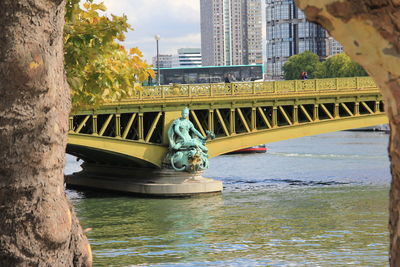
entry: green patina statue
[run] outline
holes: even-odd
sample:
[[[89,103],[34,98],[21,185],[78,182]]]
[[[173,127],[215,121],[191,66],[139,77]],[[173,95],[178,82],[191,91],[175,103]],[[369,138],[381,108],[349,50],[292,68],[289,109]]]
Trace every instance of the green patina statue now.
[[[175,119],[168,130],[169,146],[169,151],[164,160],[164,166],[172,168],[177,171],[181,171],[194,172],[204,170],[209,167],[208,154],[207,155],[208,150],[205,145],[207,138],[215,138],[214,132],[206,131],[207,135],[205,138],[194,126],[192,122],[188,120],[189,114],[189,108],[184,108],[182,112],[182,117]]]

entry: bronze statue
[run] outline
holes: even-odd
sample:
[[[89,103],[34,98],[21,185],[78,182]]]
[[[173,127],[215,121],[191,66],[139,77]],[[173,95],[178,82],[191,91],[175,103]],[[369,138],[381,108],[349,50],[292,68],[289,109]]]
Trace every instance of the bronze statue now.
[[[188,120],[189,114],[189,108],[183,108],[181,117],[173,121],[168,131],[169,145],[169,151],[164,161],[164,165],[172,168],[177,171],[181,171],[194,172],[204,170],[209,167],[208,156],[208,150],[205,144],[208,138],[215,138],[215,135],[211,131],[206,131],[207,136],[203,136],[194,126],[192,122]]]

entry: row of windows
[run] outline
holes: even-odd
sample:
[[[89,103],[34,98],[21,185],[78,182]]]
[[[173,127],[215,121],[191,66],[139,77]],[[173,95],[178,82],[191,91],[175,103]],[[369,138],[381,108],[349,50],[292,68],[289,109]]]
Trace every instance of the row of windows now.
[[[269,8],[266,9],[266,17],[267,21],[271,20],[288,19],[292,18],[291,13],[291,5],[277,5],[277,6]]]
[[[289,26],[291,25],[287,24],[278,24],[280,25],[272,26],[267,26],[267,39],[270,40],[277,38],[288,38],[290,35]]]
[[[279,39],[292,38],[296,37],[303,38],[307,38],[320,37],[324,38],[326,36],[326,32],[319,26],[315,24],[307,22],[301,22],[297,24],[288,23],[278,24],[274,26],[268,25],[267,28],[267,40]],[[295,33],[295,26],[297,25],[297,33]]]
[[[179,62],[201,62],[201,58],[199,59],[180,59]]]
[[[276,0],[266,0],[266,4],[269,5],[275,5],[277,2],[283,4],[294,4],[294,0],[280,0],[279,2]]]
[[[282,42],[278,44],[280,45],[275,45],[267,44],[267,58],[275,56],[282,57],[288,57],[293,54],[293,53],[290,48],[290,42]]]
[[[194,56],[178,56],[179,59],[187,59],[196,60],[201,59],[201,55],[196,55]]]
[[[292,5],[275,5],[277,6],[267,7],[266,12],[266,20],[268,21],[281,20],[289,20],[295,18],[302,19],[306,18],[303,12]]]
[[[294,42],[290,42],[286,41],[287,42],[271,43],[267,44],[267,58],[276,57],[288,57],[295,54],[295,46]],[[325,42],[317,42],[314,40],[309,39],[307,40],[299,40],[297,43],[298,48],[298,52],[301,53],[305,51],[310,51],[317,54],[321,56],[326,56],[326,49]]]

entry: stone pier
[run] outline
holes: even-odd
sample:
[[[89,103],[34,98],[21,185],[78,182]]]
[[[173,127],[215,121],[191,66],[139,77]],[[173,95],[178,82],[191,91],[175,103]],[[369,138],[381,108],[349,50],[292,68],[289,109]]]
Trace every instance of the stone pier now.
[[[83,170],[66,176],[66,182],[68,186],[79,187],[83,187],[139,194],[154,196],[174,197],[179,196],[190,196],[199,194],[218,193],[224,189],[221,181],[203,177],[201,172],[193,173],[181,172],[177,172],[173,170],[167,169],[135,168],[131,167],[111,166],[84,163],[82,166]]]

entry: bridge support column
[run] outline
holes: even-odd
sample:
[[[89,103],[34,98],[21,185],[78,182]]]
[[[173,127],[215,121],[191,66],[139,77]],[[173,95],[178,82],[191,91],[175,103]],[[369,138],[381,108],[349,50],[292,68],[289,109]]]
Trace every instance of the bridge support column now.
[[[97,115],[93,115],[92,118],[92,129],[93,135],[98,135],[98,130],[97,119]]]
[[[116,138],[121,138],[121,114],[116,114],[115,123],[115,132]]]
[[[313,118],[314,122],[319,121],[319,105],[317,104],[314,105],[313,114]]]
[[[375,104],[374,112],[377,113],[381,112],[380,111],[380,102],[378,101],[376,101]]]
[[[236,112],[234,108],[231,108],[230,110],[230,114],[229,119],[230,117],[230,124],[229,126],[230,130],[230,135],[232,135],[236,134],[235,123],[235,112]]]
[[[74,123],[73,116],[70,116],[69,119],[69,133],[73,133],[74,131]]]
[[[143,120],[144,115],[143,113],[139,113],[138,116],[138,137],[139,141],[144,141],[144,127]]]
[[[66,182],[69,187],[78,187],[99,189],[104,190],[124,192],[144,195],[169,197],[199,195],[198,194],[220,193],[223,189],[222,182],[220,181],[202,177],[202,172],[192,174],[185,172],[178,172],[168,169],[161,169],[139,168],[90,164],[85,163],[82,165],[83,171],[66,176]]]
[[[214,110],[212,109],[210,109],[208,115],[208,130],[212,132],[214,132]]]
[[[360,115],[359,106],[359,102],[356,102],[354,108],[354,115],[357,115],[355,116]]]
[[[257,110],[255,107],[253,107],[251,113],[251,131],[253,132],[257,130],[256,118],[256,114]]]
[[[275,105],[272,110],[272,128],[274,128],[278,127],[277,109],[278,109]]]
[[[293,107],[292,119],[293,117],[293,124],[296,125],[298,124],[298,107],[299,106],[295,105]]]
[[[334,110],[334,117],[335,119],[340,117],[339,110],[339,103],[335,103]]]

